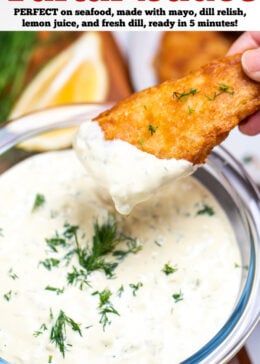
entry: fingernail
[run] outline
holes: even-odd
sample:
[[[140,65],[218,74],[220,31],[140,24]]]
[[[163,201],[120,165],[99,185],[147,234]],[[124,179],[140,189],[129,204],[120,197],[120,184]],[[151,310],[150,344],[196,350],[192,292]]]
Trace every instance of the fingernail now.
[[[245,52],[242,56],[242,65],[244,70],[249,77],[256,81],[260,81],[260,48],[256,48],[258,49],[249,50]]]

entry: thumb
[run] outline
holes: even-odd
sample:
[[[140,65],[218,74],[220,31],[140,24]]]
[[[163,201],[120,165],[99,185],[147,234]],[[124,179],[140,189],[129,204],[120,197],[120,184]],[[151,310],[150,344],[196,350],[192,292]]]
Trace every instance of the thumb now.
[[[249,77],[254,80],[260,82],[260,48],[256,48],[258,49],[254,49],[246,51],[242,56],[242,66],[244,70],[244,71],[248,76]]]

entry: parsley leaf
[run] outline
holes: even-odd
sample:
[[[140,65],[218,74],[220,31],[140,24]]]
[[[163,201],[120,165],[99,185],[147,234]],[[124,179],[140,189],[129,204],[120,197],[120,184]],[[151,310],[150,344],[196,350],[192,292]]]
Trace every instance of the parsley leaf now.
[[[9,277],[13,279],[14,280],[18,279],[19,278],[17,274],[13,272],[13,270],[11,267],[8,272]]]
[[[13,293],[11,289],[10,291],[4,294],[3,296],[5,299],[5,300],[9,302],[11,300]]]
[[[47,327],[45,323],[43,323],[40,327],[40,329],[34,332],[33,335],[35,337],[37,337],[43,334],[43,332],[47,330]]]

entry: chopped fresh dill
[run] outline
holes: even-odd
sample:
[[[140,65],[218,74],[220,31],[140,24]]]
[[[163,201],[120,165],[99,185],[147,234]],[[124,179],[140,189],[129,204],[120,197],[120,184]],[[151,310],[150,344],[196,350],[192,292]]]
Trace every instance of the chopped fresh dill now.
[[[49,316],[52,321],[54,318],[53,312],[51,308],[50,307]]]
[[[204,204],[202,208],[198,211],[197,210],[197,215],[204,215],[213,216],[215,213],[213,209],[213,208],[206,204]]]
[[[162,271],[163,272],[167,275],[169,275],[175,273],[178,269],[175,267],[170,266],[170,264],[168,263],[166,263],[163,268]]]
[[[64,286],[62,289],[60,288],[50,286],[46,286],[45,289],[46,290],[56,292],[57,295],[63,294],[64,292]]]
[[[116,250],[113,252],[113,256],[117,257],[119,260],[123,260],[127,255],[132,254],[137,254],[141,249],[142,251],[142,246],[137,243],[136,239],[129,237],[125,236],[126,244],[127,248],[126,250],[120,249],[122,250]],[[122,236],[123,238],[123,235]]]
[[[146,110],[147,112],[148,109],[146,105],[143,105],[144,110]]]
[[[129,286],[132,290],[133,296],[136,296],[136,292],[140,289],[139,288],[143,287],[143,283],[141,282],[136,283],[138,284],[129,284]]]
[[[233,95],[235,92],[233,87],[231,86],[225,85],[227,84],[220,83],[219,86],[219,91],[223,93],[227,93]]]
[[[178,293],[174,293],[172,296],[172,299],[173,297],[175,303],[177,303],[183,300],[183,294],[180,290]]]
[[[42,194],[40,194],[38,193],[35,198],[32,210],[32,212],[34,212],[44,205],[46,201],[45,198],[46,197]]]
[[[9,302],[11,300],[13,293],[11,289],[10,291],[4,294],[3,296],[5,299],[5,300]]]
[[[250,164],[253,160],[254,159],[253,156],[247,155],[242,158],[242,162],[245,164]]]
[[[152,136],[154,134],[158,128],[158,126],[156,126],[149,124],[148,129]]]
[[[49,239],[45,239],[46,242],[52,251],[57,252],[58,252],[58,247],[67,247],[71,245],[71,244],[70,240],[76,236],[77,230],[80,228],[77,226],[73,226],[65,222],[64,226],[64,230],[61,234],[56,231],[54,237]]]
[[[52,362],[53,356],[51,355],[49,355],[48,360],[48,364],[51,364]]]
[[[219,96],[224,93],[227,93],[231,95],[234,95],[235,92],[233,87],[231,86],[226,85],[222,83],[221,82],[218,86],[218,91],[220,92],[214,92],[213,96],[210,97],[210,96],[205,95],[208,100],[211,101],[215,101],[215,99]]]
[[[101,224],[94,222],[94,231],[91,242],[83,246],[80,243],[78,236],[79,227],[71,225],[67,223],[64,225],[64,229],[62,233],[55,232],[55,237],[45,240],[51,251],[58,252],[58,248],[71,248],[62,259],[66,261],[67,267],[70,263],[72,258],[76,256],[78,265],[73,265],[72,270],[67,275],[67,283],[73,285],[79,285],[81,291],[85,285],[91,286],[88,278],[91,273],[95,271],[103,271],[108,278],[114,277],[114,271],[120,261],[130,254],[135,254],[139,252],[142,247],[138,245],[136,239],[127,236],[119,231],[116,220],[111,216]],[[60,260],[52,257],[40,262],[46,269],[50,270],[54,267],[59,266]],[[120,249],[116,249],[120,244],[124,244]]]
[[[113,306],[110,300],[110,298],[112,294],[110,290],[106,289],[100,292],[96,291],[92,294],[93,296],[98,295],[99,297],[99,306],[97,307],[101,310],[99,310],[99,314],[101,315],[99,323],[103,326],[103,330],[105,331],[106,326],[111,324],[111,320],[110,322],[108,315],[113,314],[119,316],[121,315],[118,312]]]
[[[177,99],[179,101],[183,101],[187,100],[187,99],[190,95],[194,95],[193,96],[198,93],[197,89],[191,88],[190,91],[181,93],[179,92],[174,91],[173,93],[173,97]]]
[[[191,115],[195,110],[193,108],[192,109],[190,105],[187,106],[188,112],[188,114]]]
[[[123,292],[124,292],[124,287],[125,286],[121,285],[117,292],[117,296],[120,297],[121,297]]]
[[[58,252],[58,247],[66,247],[66,240],[64,238],[60,237],[58,233],[56,232],[54,237],[49,239],[47,239],[45,240],[50,249],[54,252]]]
[[[145,143],[144,139],[140,139],[139,141],[138,139],[138,144],[141,144],[139,145],[143,147]]]
[[[135,254],[141,249],[137,244],[135,239],[127,237],[119,232],[116,221],[113,217],[109,216],[107,220],[101,225],[96,222],[94,225],[94,234],[92,238],[92,244],[91,248],[88,246],[80,247],[76,231],[73,232],[74,236],[74,240],[76,247],[75,252],[77,256],[79,265],[85,270],[85,274],[81,271],[80,275],[87,279],[87,275],[98,270],[103,271],[108,278],[112,278],[114,274],[114,270],[118,265],[118,261],[107,261],[105,258],[106,255],[111,254],[119,260],[121,260],[130,253]],[[125,241],[126,241],[127,249],[115,250],[118,244]],[[78,270],[74,269],[75,280],[78,278],[76,274]],[[73,284],[73,275],[70,275],[70,283]]]
[[[79,285],[80,290],[83,290],[84,286],[88,286],[91,287],[90,283],[88,279],[88,272],[85,271],[87,270],[79,269],[78,269],[73,266],[73,270],[67,274],[67,280],[68,284],[73,285]]]
[[[51,329],[50,338],[51,343],[55,344],[55,346],[59,349],[64,359],[65,355],[66,347],[71,345],[66,343],[67,335],[66,336],[67,327],[70,327],[73,331],[77,332],[81,337],[82,335],[80,325],[76,323],[73,319],[67,316],[64,312],[65,311],[60,310],[59,314],[54,324]]]
[[[43,332],[47,330],[48,329],[45,323],[43,323],[40,327],[40,329],[34,332],[33,335],[35,337],[37,337],[43,334]]]
[[[13,279],[14,280],[15,280],[19,278],[17,274],[13,272],[13,268],[10,268],[8,272],[9,277]]]
[[[43,261],[40,261],[39,264],[43,265],[46,269],[50,271],[51,270],[53,269],[51,268],[58,267],[60,263],[60,260],[50,257],[52,258],[47,258]]]

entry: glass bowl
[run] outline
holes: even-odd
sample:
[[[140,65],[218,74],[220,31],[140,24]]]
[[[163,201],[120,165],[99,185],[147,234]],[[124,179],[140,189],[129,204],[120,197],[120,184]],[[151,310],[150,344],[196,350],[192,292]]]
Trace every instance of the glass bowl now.
[[[259,265],[260,243],[260,210],[259,191],[241,165],[222,147],[216,147],[209,157],[206,164],[199,168],[194,175],[216,198],[226,213],[233,228],[241,254],[243,266],[249,269],[243,269],[239,294],[233,311],[223,327],[211,340],[192,356],[185,360],[182,364],[213,363],[224,363],[231,359],[242,346],[260,319],[260,276]],[[34,154],[15,147],[17,144],[48,131],[80,125],[84,120],[92,118],[112,105],[107,103],[105,104],[81,104],[64,106],[47,109],[26,115],[7,124],[0,129],[0,174],[22,160]],[[0,358],[0,364],[10,364]]]

